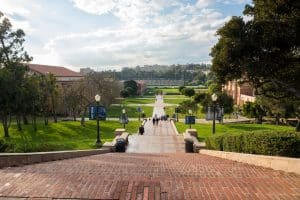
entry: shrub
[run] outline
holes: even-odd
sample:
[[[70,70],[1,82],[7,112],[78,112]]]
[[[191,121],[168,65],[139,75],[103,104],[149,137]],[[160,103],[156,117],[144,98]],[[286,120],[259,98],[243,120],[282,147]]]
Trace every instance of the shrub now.
[[[206,144],[208,149],[229,151],[256,154],[279,156],[300,157],[300,134],[295,132],[280,132],[262,131],[257,132],[251,132],[243,133],[235,135],[231,134],[216,135],[208,137],[206,140]]]

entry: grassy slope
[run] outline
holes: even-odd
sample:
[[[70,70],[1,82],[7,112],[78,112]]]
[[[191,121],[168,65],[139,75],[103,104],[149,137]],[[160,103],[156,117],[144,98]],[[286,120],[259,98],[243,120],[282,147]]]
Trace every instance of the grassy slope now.
[[[267,124],[220,124],[216,124],[216,134],[227,133],[237,133],[253,131],[268,130],[272,131],[273,130],[279,131],[283,131],[287,130],[294,131],[294,127],[283,126],[279,126]],[[212,134],[212,124],[196,124],[191,127],[197,129],[198,133],[198,138],[203,141],[204,139]],[[180,122],[177,122],[176,125],[177,128],[179,133],[182,133],[190,126]]]
[[[85,127],[81,127],[80,122],[67,122],[51,123],[46,127],[41,123],[38,124],[38,132],[32,132],[32,126],[30,125],[23,126],[23,132],[17,132],[16,125],[12,125],[10,129],[10,138],[5,140],[10,143],[15,145],[11,145],[11,150],[17,152],[40,151],[64,150],[79,149],[86,149],[95,148],[95,144],[97,133],[96,121],[87,121]],[[100,134],[102,142],[111,141],[114,137],[114,130],[117,128],[121,128],[123,125],[118,122],[114,121],[100,121]],[[131,133],[136,133],[140,122],[135,121],[131,121],[126,127],[127,131]],[[1,125],[0,134],[2,139],[4,134],[3,135],[2,123]]]
[[[117,118],[121,115],[123,107],[121,106],[110,106],[107,113],[107,117],[110,117]],[[139,114],[137,111],[137,106],[127,106],[125,107],[128,117],[131,118],[136,118],[140,115]],[[153,108],[154,107],[145,106],[141,106],[141,107],[144,112],[146,116],[147,117],[148,117],[152,116]]]

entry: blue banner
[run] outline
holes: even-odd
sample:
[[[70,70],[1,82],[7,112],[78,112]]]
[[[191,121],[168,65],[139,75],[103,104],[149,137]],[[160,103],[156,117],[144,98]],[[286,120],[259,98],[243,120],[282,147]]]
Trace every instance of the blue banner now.
[[[98,116],[100,120],[106,120],[106,108],[103,106],[90,106],[89,109],[89,119],[92,120],[96,120],[97,118],[97,114],[98,112]]]
[[[195,124],[195,116],[185,116],[185,124]]]

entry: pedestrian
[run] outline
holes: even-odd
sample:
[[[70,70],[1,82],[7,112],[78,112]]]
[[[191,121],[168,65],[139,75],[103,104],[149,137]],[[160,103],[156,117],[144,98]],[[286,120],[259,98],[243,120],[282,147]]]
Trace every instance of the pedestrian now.
[[[139,128],[139,134],[142,135],[144,134],[144,127],[142,123],[141,126]]]
[[[159,118],[156,118],[156,124],[157,126],[159,122]]]
[[[153,126],[154,126],[156,121],[155,118],[152,118]]]

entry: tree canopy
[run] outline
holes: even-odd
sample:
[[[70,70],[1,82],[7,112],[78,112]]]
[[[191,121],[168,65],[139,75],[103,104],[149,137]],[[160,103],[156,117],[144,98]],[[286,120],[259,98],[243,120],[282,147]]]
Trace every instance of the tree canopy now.
[[[256,89],[257,94],[277,98],[285,98],[300,99],[300,49],[299,45],[300,39],[300,2],[292,0],[253,0],[253,5],[246,5],[244,13],[250,20],[245,20],[241,17],[234,17],[221,28],[217,32],[219,39],[218,43],[213,47],[211,53],[212,59],[212,69],[216,76],[219,83],[223,84],[230,80],[239,79],[243,81],[249,81]]]

